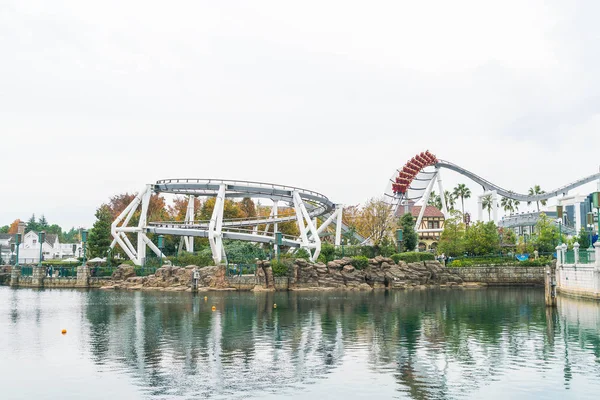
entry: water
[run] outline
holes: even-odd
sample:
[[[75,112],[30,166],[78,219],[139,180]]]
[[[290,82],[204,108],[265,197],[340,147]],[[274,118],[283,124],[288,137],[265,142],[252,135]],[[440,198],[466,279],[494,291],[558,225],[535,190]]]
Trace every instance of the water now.
[[[373,293],[208,293],[208,301],[188,293],[10,289],[0,286],[0,398],[121,399],[209,398],[214,399],[340,399],[369,398],[452,399],[475,398],[506,399],[596,399],[600,397],[600,303],[561,298],[557,310],[546,310],[541,289],[521,288]]]

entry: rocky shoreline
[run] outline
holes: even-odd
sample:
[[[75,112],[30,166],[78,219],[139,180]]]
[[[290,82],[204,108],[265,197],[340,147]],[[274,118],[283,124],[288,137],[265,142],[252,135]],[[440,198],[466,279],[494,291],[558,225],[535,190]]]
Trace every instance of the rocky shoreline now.
[[[366,290],[389,289],[408,289],[434,287],[453,287],[482,286],[474,283],[464,283],[462,278],[454,271],[445,267],[437,261],[428,261],[409,263],[401,261],[395,263],[392,259],[379,256],[368,261],[368,265],[361,269],[354,267],[352,258],[345,258],[327,263],[312,263],[303,259],[295,259],[284,277],[275,277],[270,261],[259,261],[255,275],[227,276],[225,266],[196,267],[192,265],[184,267],[163,266],[152,275],[141,277],[135,276],[134,268],[124,264],[117,268],[110,279],[105,282],[100,289],[184,291],[233,290],[260,291],[291,290]],[[198,272],[197,288],[193,284],[194,271]]]

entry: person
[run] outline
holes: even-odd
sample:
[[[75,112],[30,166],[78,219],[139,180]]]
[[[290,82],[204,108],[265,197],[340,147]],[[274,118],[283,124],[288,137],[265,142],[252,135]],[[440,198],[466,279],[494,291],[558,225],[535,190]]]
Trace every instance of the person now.
[[[443,265],[446,266],[446,259],[447,261],[445,254],[446,253],[442,253],[442,257],[441,255]]]
[[[536,259],[537,261],[539,254],[539,253],[537,249],[535,250],[534,251],[534,259]]]

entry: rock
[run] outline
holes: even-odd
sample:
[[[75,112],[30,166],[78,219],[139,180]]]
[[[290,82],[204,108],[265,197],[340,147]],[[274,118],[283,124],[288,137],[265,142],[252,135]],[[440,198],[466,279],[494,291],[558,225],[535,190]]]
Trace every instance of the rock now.
[[[222,265],[218,266],[209,266],[198,269],[199,275],[199,286],[202,286],[212,288],[225,288],[229,286],[225,278],[226,272],[225,266]]]
[[[347,265],[343,267],[343,272],[347,274],[353,273],[355,270],[355,268],[354,267],[350,265]]]
[[[113,280],[117,281],[126,280],[126,279],[136,275],[135,273],[135,269],[132,265],[122,264],[117,267],[117,268],[113,273],[111,277]]]

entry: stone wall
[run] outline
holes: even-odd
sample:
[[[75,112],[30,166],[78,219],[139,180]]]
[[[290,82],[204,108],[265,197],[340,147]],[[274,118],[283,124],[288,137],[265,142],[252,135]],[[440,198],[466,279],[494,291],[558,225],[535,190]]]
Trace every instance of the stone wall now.
[[[484,265],[480,266],[449,268],[448,269],[460,277],[464,282],[475,283],[481,283],[489,285],[544,285],[544,279],[545,267],[526,267],[511,265],[504,265],[488,266]]]
[[[592,264],[587,265],[564,265],[556,268],[556,288],[558,293],[580,297],[595,298],[600,298],[600,271]]]

